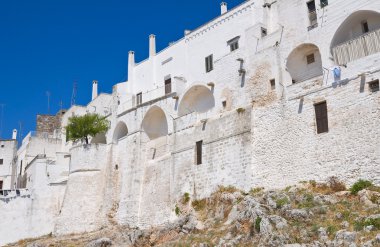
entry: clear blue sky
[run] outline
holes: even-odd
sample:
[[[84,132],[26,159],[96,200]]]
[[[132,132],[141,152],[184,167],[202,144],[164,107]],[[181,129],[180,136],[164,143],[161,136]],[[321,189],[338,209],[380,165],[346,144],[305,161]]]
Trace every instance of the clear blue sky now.
[[[4,109],[0,138],[7,139],[11,137],[11,132],[13,128],[19,129],[19,122],[22,122],[24,136],[30,131],[35,129],[36,114],[44,114],[48,112],[46,91],[51,92],[50,107],[50,113],[55,113],[61,108],[59,103],[62,99],[64,108],[69,108],[72,94],[73,82],[76,81],[78,86],[76,104],[85,105],[90,101],[92,80],[99,80],[100,91],[110,93],[114,84],[126,80],[127,72],[128,50],[135,50],[137,62],[144,59],[148,56],[148,36],[152,33],[157,36],[157,50],[165,48],[169,42],[180,39],[183,35],[185,29],[194,29],[220,14],[220,0],[165,1],[92,0],[26,0],[10,1],[0,0],[0,104],[5,104]],[[228,7],[231,8],[243,2],[243,0],[228,0]]]

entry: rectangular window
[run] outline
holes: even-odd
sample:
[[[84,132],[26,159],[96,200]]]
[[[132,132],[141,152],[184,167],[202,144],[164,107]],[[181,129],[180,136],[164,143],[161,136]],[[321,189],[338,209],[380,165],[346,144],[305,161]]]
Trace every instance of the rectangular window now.
[[[328,4],[328,0],[320,0],[321,8],[323,8],[327,6]]]
[[[213,55],[209,55],[209,56],[205,58],[206,71],[207,73],[213,70]]]
[[[230,46],[230,50],[231,52],[236,50],[239,49],[239,42],[240,36],[236,36],[236,37],[228,41],[227,40],[227,45]]]
[[[276,86],[275,83],[275,79],[274,79],[270,80],[270,82],[271,90],[275,90]]]
[[[307,57],[307,63],[308,65],[314,63],[315,62],[315,58],[314,54],[309,54],[311,55],[307,55],[306,59]]]
[[[141,105],[142,103],[142,93],[138,93],[136,96],[136,103],[137,105]]]
[[[166,79],[165,80],[165,94],[170,94],[172,92],[171,85],[171,79],[170,77]]]
[[[3,165],[3,161],[4,163],[3,159],[0,159],[0,165]]]
[[[314,12],[316,11],[316,7],[315,2],[314,0],[307,2],[307,6],[309,13]]]
[[[362,28],[363,34],[370,32],[369,31],[369,26],[367,21],[363,21],[362,24]]]
[[[315,114],[317,127],[317,132],[318,134],[328,132],[328,119],[327,106],[326,102],[322,102],[314,105],[315,110]]]
[[[369,84],[369,88],[371,92],[375,92],[379,91],[379,81],[378,79],[373,81],[372,81],[367,84]]]
[[[0,180],[0,190],[4,189],[3,188],[3,181]]]
[[[196,143],[196,164],[198,165],[202,164],[202,149],[203,141],[199,141],[197,142]]]
[[[4,145],[1,145],[1,148],[4,148]]]
[[[23,162],[21,159],[20,166],[20,170],[19,175],[21,175],[22,174]]]
[[[261,28],[261,37],[263,37],[267,36],[267,29],[262,27]]]

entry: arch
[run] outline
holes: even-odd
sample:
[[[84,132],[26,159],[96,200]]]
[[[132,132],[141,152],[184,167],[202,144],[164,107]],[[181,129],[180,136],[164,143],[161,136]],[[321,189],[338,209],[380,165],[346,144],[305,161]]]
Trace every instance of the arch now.
[[[123,122],[119,122],[116,126],[113,135],[113,143],[118,143],[119,140],[124,137],[127,136],[128,132],[128,130],[127,125]]]
[[[179,117],[193,112],[202,113],[206,112],[210,110],[214,107],[215,107],[215,99],[213,94],[211,90],[207,87],[203,85],[197,85],[193,86],[189,89],[187,91],[184,95],[179,105],[178,113]]]
[[[336,63],[342,65],[354,60],[373,54],[380,51],[380,37],[379,39],[380,31],[380,13],[372,10],[360,10],[353,13],[345,19],[335,32],[330,44],[330,50]]]
[[[287,70],[290,74],[293,83],[301,82],[321,75],[323,74],[321,55],[318,47],[313,44],[308,43],[306,44],[302,44],[295,48],[288,56],[286,66]]]
[[[168,133],[168,125],[166,116],[164,112],[160,107],[156,106],[152,106],[145,115],[143,120],[142,123],[142,128],[143,130],[147,135],[150,140],[156,139],[162,136],[166,136]]]
[[[107,144],[106,136],[105,133],[100,133],[98,134],[91,139],[91,144]]]

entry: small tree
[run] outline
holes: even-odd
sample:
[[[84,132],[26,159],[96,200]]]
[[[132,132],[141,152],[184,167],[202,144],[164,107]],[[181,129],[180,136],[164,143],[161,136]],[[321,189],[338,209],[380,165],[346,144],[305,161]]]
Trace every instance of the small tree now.
[[[66,131],[67,139],[75,142],[79,140],[84,141],[87,145],[89,142],[89,136],[94,137],[98,134],[107,132],[109,128],[109,122],[103,117],[98,114],[87,114],[82,116],[76,116],[70,117],[68,121],[68,125],[65,127]]]

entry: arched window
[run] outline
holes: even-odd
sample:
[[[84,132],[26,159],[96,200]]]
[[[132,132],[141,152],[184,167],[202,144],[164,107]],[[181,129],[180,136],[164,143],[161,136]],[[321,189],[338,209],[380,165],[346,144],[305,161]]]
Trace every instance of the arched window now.
[[[143,130],[147,135],[150,140],[156,139],[162,136],[166,136],[168,133],[168,125],[166,116],[164,112],[161,108],[157,106],[152,106],[148,111],[145,115],[145,116],[142,122],[142,128]]]
[[[340,26],[333,37],[330,48],[336,64],[341,65],[346,65],[347,63],[375,53],[380,52],[380,13],[374,11],[364,10],[353,12]]]
[[[184,94],[179,106],[178,115],[181,116],[194,112],[203,113],[208,111],[212,109],[215,105],[215,99],[213,94],[210,89],[205,86],[201,85],[197,85],[192,87]]]
[[[119,122],[116,126],[115,131],[114,129],[113,139],[113,143],[115,143],[117,144],[120,139],[128,135],[128,129],[125,123],[123,122]]]
[[[319,76],[323,74],[323,70],[322,66],[321,55],[319,49],[316,45],[312,44],[302,44],[293,50],[289,55],[287,59],[287,65],[286,63],[287,70],[290,74],[292,79],[292,83],[296,83],[311,79],[315,77]]]

